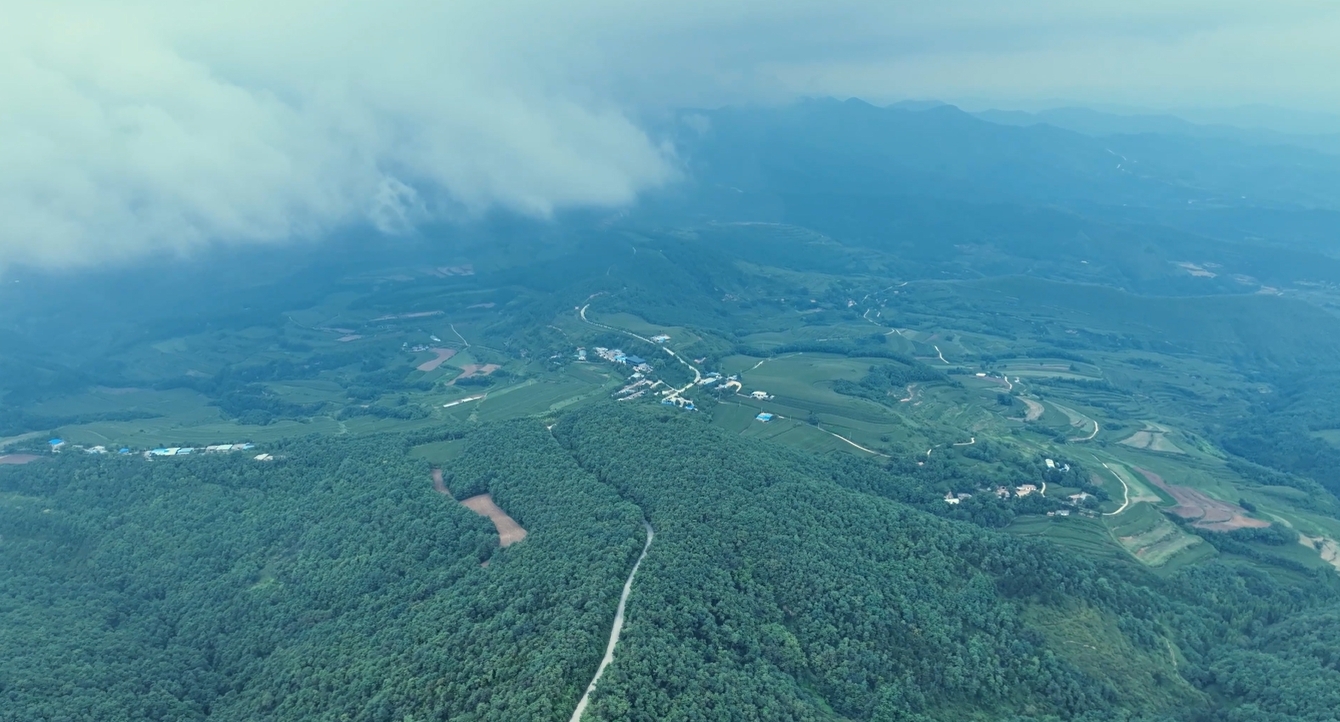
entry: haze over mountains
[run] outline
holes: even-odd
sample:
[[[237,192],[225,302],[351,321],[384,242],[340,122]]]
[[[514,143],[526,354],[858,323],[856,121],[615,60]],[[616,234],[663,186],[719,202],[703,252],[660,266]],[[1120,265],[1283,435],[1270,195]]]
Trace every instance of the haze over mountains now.
[[[0,722],[693,722],[1334,722],[1340,698],[1340,127],[1340,6],[1303,2],[826,2],[807,0],[313,3],[307,0],[219,5],[66,0],[14,10],[0,42]]]

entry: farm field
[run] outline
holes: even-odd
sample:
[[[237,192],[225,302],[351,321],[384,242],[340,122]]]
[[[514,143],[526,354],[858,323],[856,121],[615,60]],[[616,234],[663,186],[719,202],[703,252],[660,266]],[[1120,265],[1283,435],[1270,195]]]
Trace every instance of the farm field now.
[[[685,304],[662,304],[658,283],[668,257],[656,253],[565,273],[609,287],[577,291],[561,301],[515,282],[516,258],[470,264],[471,274],[432,270],[467,266],[461,262],[362,271],[341,277],[337,286],[281,308],[268,322],[254,318],[204,327],[170,327],[143,342],[122,343],[105,356],[127,373],[65,394],[48,394],[27,408],[47,423],[33,436],[58,435],[74,445],[198,445],[232,440],[266,442],[313,434],[357,435],[432,428],[435,424],[476,425],[529,416],[550,419],[586,405],[604,403],[633,380],[632,370],[593,356],[596,343],[611,344],[621,333],[670,336],[664,345],[704,374],[739,375],[739,388],[724,392],[693,386],[682,393],[710,423],[741,435],[816,453],[838,453],[886,464],[950,465],[964,473],[1021,484],[1046,457],[1082,465],[1094,488],[1107,496],[1097,504],[1098,521],[1119,522],[1142,507],[1173,510],[1177,500],[1141,470],[1188,494],[1197,507],[1226,512],[1232,524],[1286,523],[1319,540],[1340,537],[1312,508],[1315,495],[1295,487],[1259,483],[1230,468],[1227,452],[1207,433],[1221,420],[1243,414],[1271,388],[1214,354],[1258,332],[1211,321],[1225,309],[1242,309],[1246,319],[1263,318],[1263,299],[1197,299],[1173,317],[1141,315],[1163,307],[1135,294],[1067,283],[1002,277],[973,280],[903,280],[779,265],[783,256],[739,261],[717,282],[720,289]],[[1039,517],[1036,522],[1053,542],[1091,553],[1100,547],[1130,555],[1091,519]],[[660,385],[627,403],[655,404],[694,379],[687,365],[629,338],[651,362]],[[907,379],[869,391],[871,371],[906,363],[939,375],[933,380]],[[1160,569],[1195,554],[1196,543],[1170,536],[1187,549],[1145,544]],[[1340,444],[1340,432],[1312,431],[1317,444]],[[864,250],[856,255],[867,269],[881,254]],[[651,287],[636,265],[656,263]],[[1047,494],[1078,495],[1078,480]],[[1010,527],[1026,530],[1032,522],[1025,515]],[[754,420],[759,412],[775,415],[768,424]],[[574,309],[587,307],[588,324]]]

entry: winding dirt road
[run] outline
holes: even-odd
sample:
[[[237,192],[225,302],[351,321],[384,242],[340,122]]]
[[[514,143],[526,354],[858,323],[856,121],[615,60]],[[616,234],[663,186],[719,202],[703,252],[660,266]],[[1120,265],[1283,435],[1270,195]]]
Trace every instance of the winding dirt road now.
[[[1130,505],[1129,489],[1128,485],[1122,477],[1114,471],[1111,468],[1107,463],[1102,463],[1103,467],[1115,476],[1122,485],[1123,489],[1123,504],[1115,511],[1103,513],[1103,516],[1114,516],[1123,512]]]
[[[889,455],[867,448],[845,437],[830,431],[825,430],[816,426],[820,430],[862,451],[882,457],[887,458],[891,458]]]
[[[649,522],[643,520],[647,535],[644,549],[633,567],[622,589],[605,654],[593,678],[586,689],[569,721],[579,722],[589,703],[591,695],[605,670],[611,662],[623,627],[626,605],[634,578],[641,564],[646,557],[654,537],[654,531]]]

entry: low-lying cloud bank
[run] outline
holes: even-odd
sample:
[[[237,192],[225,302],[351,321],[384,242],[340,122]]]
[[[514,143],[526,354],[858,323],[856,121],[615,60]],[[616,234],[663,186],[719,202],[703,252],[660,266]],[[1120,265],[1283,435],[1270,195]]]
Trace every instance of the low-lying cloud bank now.
[[[1180,87],[1210,88],[1231,103],[1229,83],[1298,86],[1334,100],[1336,79],[1318,75],[1271,82],[1280,64],[1334,59],[1335,12],[1302,2],[1261,6],[1239,0],[1191,1],[1174,13],[1164,4],[1135,0],[1105,9],[1052,0],[1000,4],[979,0],[934,4],[857,0],[835,3],[810,0],[583,0],[335,1],[291,0],[203,2],[56,0],[9,9],[0,34],[0,267],[17,263],[56,267],[124,261],[150,253],[179,254],[210,243],[263,243],[313,236],[350,224],[370,224],[389,233],[405,232],[424,219],[465,216],[495,207],[540,216],[568,206],[619,206],[679,176],[674,150],[640,128],[633,113],[688,103],[775,101],[806,94],[859,94],[876,99],[903,96],[1064,93],[1091,82],[1105,93],[1176,97]],[[1234,62],[1231,78],[1215,76],[1216,58],[1242,42],[1259,55],[1256,65]]]
[[[674,175],[670,155],[603,99],[573,100],[495,62],[507,47],[489,48],[487,37],[471,37],[469,18],[410,3],[341,8],[337,4],[289,3],[278,9],[268,4],[226,3],[212,9],[157,3],[122,6],[68,3],[55,10],[35,7],[4,33],[0,69],[0,261],[57,266],[104,262],[152,252],[177,252],[215,241],[259,243],[317,234],[345,224],[369,222],[388,232],[404,231],[421,218],[474,212],[494,206],[540,216],[565,205],[620,205]]]

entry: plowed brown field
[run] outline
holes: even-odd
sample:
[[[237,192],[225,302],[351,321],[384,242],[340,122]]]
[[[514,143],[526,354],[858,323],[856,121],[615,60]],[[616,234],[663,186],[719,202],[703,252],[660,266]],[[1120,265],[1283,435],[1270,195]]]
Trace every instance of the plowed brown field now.
[[[1269,522],[1248,517],[1246,510],[1234,504],[1214,499],[1197,489],[1169,484],[1160,475],[1139,467],[1133,467],[1152,484],[1172,496],[1176,504],[1170,511],[1174,514],[1183,518],[1193,520],[1193,526],[1216,531],[1230,531],[1241,528],[1262,528],[1270,526]]]

